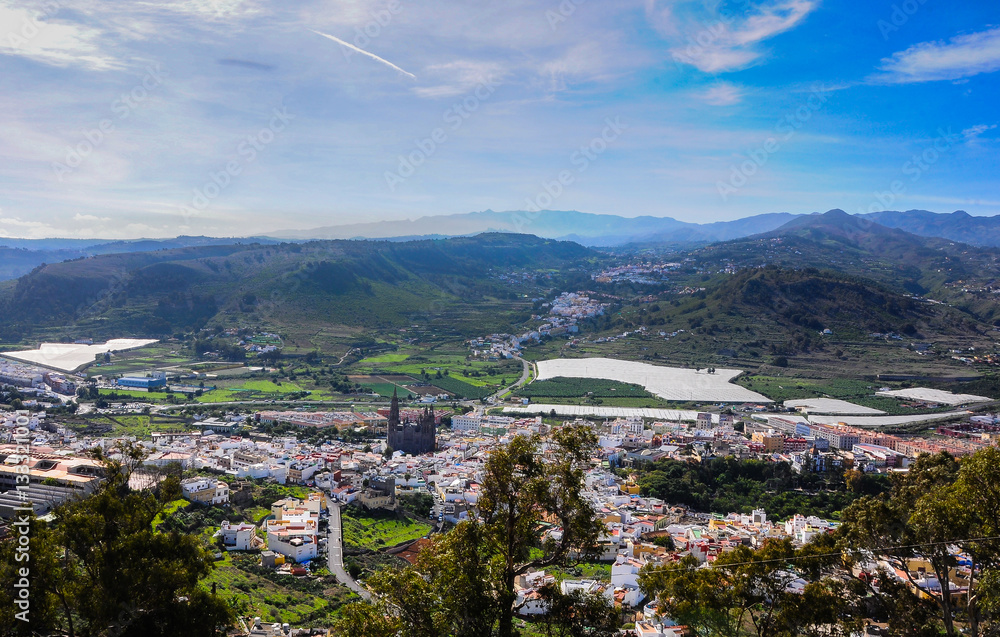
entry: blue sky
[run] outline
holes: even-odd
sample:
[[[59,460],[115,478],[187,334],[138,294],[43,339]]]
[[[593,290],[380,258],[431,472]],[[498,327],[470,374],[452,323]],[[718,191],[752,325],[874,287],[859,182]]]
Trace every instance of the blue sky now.
[[[812,212],[838,207],[851,212],[910,208],[1000,214],[998,99],[1000,92],[1000,4],[977,1],[716,0],[424,0],[349,0],[282,3],[265,0],[177,0],[138,2],[76,0],[72,3],[0,0],[0,236],[158,237],[191,234],[238,236],[275,230],[485,210],[545,208],[711,222],[770,212]]]

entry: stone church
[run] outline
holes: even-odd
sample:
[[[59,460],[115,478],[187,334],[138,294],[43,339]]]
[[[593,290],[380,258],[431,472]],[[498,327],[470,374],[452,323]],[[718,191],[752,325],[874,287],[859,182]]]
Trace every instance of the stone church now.
[[[432,407],[425,409],[416,422],[401,422],[398,395],[394,389],[388,420],[387,435],[388,445],[395,451],[401,451],[406,454],[415,455],[434,452],[436,445],[436,436],[435,415]]]

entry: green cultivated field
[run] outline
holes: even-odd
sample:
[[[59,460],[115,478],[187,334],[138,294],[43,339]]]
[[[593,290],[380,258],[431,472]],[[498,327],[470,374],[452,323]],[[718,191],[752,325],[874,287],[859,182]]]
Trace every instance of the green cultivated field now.
[[[460,397],[470,399],[476,399],[483,398],[490,395],[495,392],[498,386],[476,386],[462,380],[448,376],[445,376],[439,379],[433,378],[427,382],[448,392],[455,394]],[[509,382],[517,379],[515,377],[508,377]]]
[[[374,550],[393,546],[402,542],[418,539],[428,534],[433,528],[429,525],[385,511],[364,511],[361,507],[349,506],[343,508],[341,513],[345,546],[349,546]]]
[[[288,394],[305,391],[300,385],[283,380],[280,385],[270,380],[248,380],[246,381],[235,381],[231,385],[206,392],[201,396],[196,398],[197,402],[226,402],[250,400],[282,400]]]
[[[406,389],[402,389],[398,386],[391,383],[361,383],[362,387],[387,398],[392,396],[394,390],[398,390],[399,393],[405,393]]]
[[[537,381],[525,386],[517,393],[522,396],[531,398],[554,397],[581,397],[591,393],[594,397],[651,398],[655,397],[640,385],[600,379],[588,379],[559,377],[547,380]]]
[[[735,383],[765,395],[779,403],[788,400],[819,397],[826,397],[844,400],[860,405],[881,410],[890,415],[906,415],[929,412],[927,410],[902,407],[902,401],[890,397],[874,396],[875,392],[882,386],[896,387],[899,383],[891,383],[850,379],[816,379],[753,375],[745,375],[736,379]]]
[[[141,439],[149,439],[152,432],[157,431],[186,431],[191,429],[185,420],[165,416],[151,415],[106,415],[92,416],[88,415],[79,423],[68,422],[69,427],[75,429],[84,424],[103,425],[111,425],[111,430],[104,435],[116,437],[121,436],[134,436]]]
[[[377,356],[366,358],[358,362],[359,365],[372,365],[386,363],[399,363],[404,361],[410,356],[407,354],[383,354]]]

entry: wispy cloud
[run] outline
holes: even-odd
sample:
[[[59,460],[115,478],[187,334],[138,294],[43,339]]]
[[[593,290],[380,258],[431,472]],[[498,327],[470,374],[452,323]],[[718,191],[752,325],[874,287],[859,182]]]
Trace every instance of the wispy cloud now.
[[[362,54],[383,64],[413,79],[417,79],[415,75],[380,57],[334,36],[314,30],[312,32],[329,39],[343,46]]]
[[[696,93],[696,97],[707,104],[715,106],[728,106],[738,104],[743,100],[744,90],[740,87],[734,84],[727,82],[720,82],[710,87],[706,90]]]
[[[191,15],[209,19],[230,19],[234,17],[241,17],[260,13],[260,8],[256,6],[256,3],[248,0],[177,0],[168,2],[140,2],[136,5],[149,7],[159,11],[163,10]]]
[[[13,217],[0,217],[0,236],[7,237],[27,237],[32,238],[49,236],[53,236],[54,228],[48,224],[36,221],[22,221],[21,219]]]
[[[997,128],[997,124],[985,125],[987,124],[979,124],[963,130],[962,135],[967,143],[973,145],[978,144],[982,135],[989,131]]]
[[[491,83],[501,81],[507,73],[500,64],[493,62],[486,62],[471,60],[461,60],[447,63],[433,65],[426,68],[426,75],[422,73],[425,78],[429,76],[434,79],[432,84],[415,88],[414,93],[421,97],[432,98],[452,97],[462,95],[484,83]]]
[[[938,41],[920,43],[882,60],[879,68],[881,72],[870,79],[883,83],[910,83],[959,79],[1000,70],[1000,27],[990,30],[953,37],[946,42]]]
[[[124,65],[113,56],[102,50],[100,45],[102,34],[99,30],[80,24],[65,22],[55,18],[58,9],[51,7],[46,11],[15,6],[8,2],[0,2],[0,54],[25,58],[48,65],[62,67],[77,66],[97,70],[107,70],[120,68]]]
[[[819,5],[818,0],[780,0],[774,3],[760,5],[756,12],[742,19],[737,18],[699,15],[700,20],[679,17],[675,6],[660,7],[660,3],[652,1],[647,4],[647,12],[651,20],[665,35],[675,40],[680,39],[685,43],[674,47],[669,51],[675,61],[693,66],[704,72],[717,73],[739,70],[757,63],[765,54],[757,44],[797,27]]]
[[[76,213],[73,218],[74,221],[81,222],[110,222],[112,218],[106,217],[99,217],[95,215],[88,215]]]

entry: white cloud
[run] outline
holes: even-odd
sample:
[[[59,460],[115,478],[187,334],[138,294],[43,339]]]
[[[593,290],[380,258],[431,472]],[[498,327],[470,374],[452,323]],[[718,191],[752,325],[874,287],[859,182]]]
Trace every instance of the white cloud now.
[[[771,4],[758,7],[757,12],[742,19],[731,16],[700,15],[700,20],[690,16],[682,18],[676,9],[685,3],[676,3],[665,7],[660,3],[652,1],[647,4],[647,14],[651,22],[668,38],[684,42],[670,49],[672,60],[693,66],[704,72],[717,73],[739,70],[757,63],[764,55],[757,45],[763,41],[795,28],[818,6],[818,0],[780,0]]]
[[[979,124],[963,130],[962,134],[966,142],[970,144],[977,144],[980,140],[981,135],[986,132],[997,128],[996,124],[987,125],[985,124]]]
[[[429,98],[452,97],[466,94],[480,85],[486,83],[494,85],[502,81],[506,73],[500,64],[493,62],[485,62],[470,60],[462,60],[441,64],[432,65],[426,68],[422,74],[430,77],[435,80],[432,85],[418,87],[413,90],[416,95]]]
[[[149,3],[150,6],[211,18],[226,18],[256,14],[260,11],[253,3],[246,0],[183,0],[179,2],[159,3]]]
[[[112,220],[108,217],[99,217],[95,215],[87,215],[76,213],[72,220],[79,222],[109,222]]]
[[[728,106],[737,104],[741,102],[745,93],[742,88],[731,83],[725,82],[721,82],[712,86],[706,90],[696,94],[696,97],[707,104],[715,106]]]
[[[55,231],[53,227],[46,223],[35,221],[24,221],[15,217],[0,217],[0,236],[7,237],[40,238],[53,236]]]
[[[908,83],[959,79],[1000,70],[1000,27],[985,31],[957,36],[946,42],[938,41],[920,43],[882,60],[879,68],[882,73],[873,77],[874,81],[888,83]]]
[[[48,9],[25,8],[3,1],[0,5],[0,54],[27,58],[45,64],[58,67],[79,66],[94,70],[106,70],[122,68],[123,64],[101,48],[102,32],[85,25],[66,22],[54,17],[59,14],[56,5],[49,5]]]

